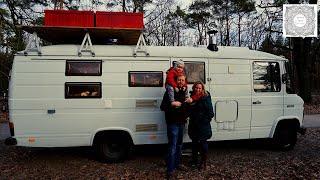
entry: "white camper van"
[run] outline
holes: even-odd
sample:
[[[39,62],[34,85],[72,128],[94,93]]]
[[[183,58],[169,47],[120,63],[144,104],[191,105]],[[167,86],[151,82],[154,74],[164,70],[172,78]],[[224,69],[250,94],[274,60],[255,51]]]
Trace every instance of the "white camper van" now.
[[[144,47],[145,53],[134,54],[137,46],[99,45],[94,45],[91,50],[95,52],[78,54],[80,46],[74,45],[54,45],[42,47],[41,54],[35,53],[19,53],[15,56],[12,69],[9,91],[9,107],[12,137],[7,139],[6,143],[20,146],[37,147],[52,147],[95,146],[101,158],[108,161],[116,161],[124,159],[132,145],[153,144],[160,144],[167,143],[166,128],[164,114],[159,107],[165,90],[164,83],[166,76],[166,72],[178,58],[185,61],[187,78],[191,88],[192,83],[199,80],[204,82],[207,90],[211,93],[215,114],[212,124],[213,135],[210,141],[265,138],[273,138],[279,147],[290,149],[295,145],[297,138],[297,132],[303,132],[302,124],[303,116],[303,101],[297,94],[292,94],[288,85],[289,81],[286,68],[287,60],[281,57],[240,47],[219,47],[219,51],[212,51],[206,48],[194,47],[166,47],[148,46]],[[185,142],[191,141],[185,133]]]

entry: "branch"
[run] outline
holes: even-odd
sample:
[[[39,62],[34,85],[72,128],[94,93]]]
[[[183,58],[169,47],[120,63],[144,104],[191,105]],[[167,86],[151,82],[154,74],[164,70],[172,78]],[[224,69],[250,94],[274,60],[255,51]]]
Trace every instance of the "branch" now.
[[[268,31],[272,33],[276,33],[283,34],[283,32],[282,31],[274,30],[270,28],[265,30]]]

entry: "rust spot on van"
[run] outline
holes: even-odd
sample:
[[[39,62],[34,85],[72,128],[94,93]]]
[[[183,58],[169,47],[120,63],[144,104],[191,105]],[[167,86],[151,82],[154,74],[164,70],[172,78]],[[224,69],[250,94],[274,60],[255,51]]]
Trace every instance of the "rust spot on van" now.
[[[34,143],[35,141],[35,137],[29,137],[28,141],[30,142],[28,143]]]

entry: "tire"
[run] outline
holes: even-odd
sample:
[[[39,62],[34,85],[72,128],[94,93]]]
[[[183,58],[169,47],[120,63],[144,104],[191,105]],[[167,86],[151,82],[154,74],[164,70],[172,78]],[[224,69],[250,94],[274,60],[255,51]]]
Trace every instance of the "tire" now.
[[[277,127],[276,131],[273,138],[275,145],[277,149],[285,151],[292,150],[294,147],[297,141],[297,129],[293,126],[285,125],[287,126],[281,126]]]
[[[96,143],[95,147],[98,158],[103,162],[112,163],[117,163],[122,162],[128,157],[129,153],[131,150],[132,145],[126,141],[124,141],[118,138],[104,138],[102,139]]]

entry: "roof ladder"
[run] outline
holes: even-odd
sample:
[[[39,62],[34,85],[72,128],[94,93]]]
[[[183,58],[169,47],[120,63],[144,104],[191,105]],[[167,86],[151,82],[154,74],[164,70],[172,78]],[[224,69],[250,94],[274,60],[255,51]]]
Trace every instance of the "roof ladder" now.
[[[26,47],[24,51],[23,50],[24,55],[26,55],[27,56],[29,52],[37,52],[39,56],[42,54],[41,51],[40,41],[39,37],[38,37],[36,32],[32,32],[34,33],[29,37],[27,46]]]
[[[87,32],[85,35],[79,50],[78,52],[78,56],[82,56],[82,55],[83,52],[87,52],[91,53],[92,57],[96,56],[95,55],[95,52],[93,51],[93,47],[89,33]]]
[[[146,56],[149,56],[150,55],[147,50],[146,45],[145,39],[143,35],[143,33],[141,33],[138,40],[137,44],[134,50],[133,56],[136,57],[137,55],[137,53],[145,53]]]

